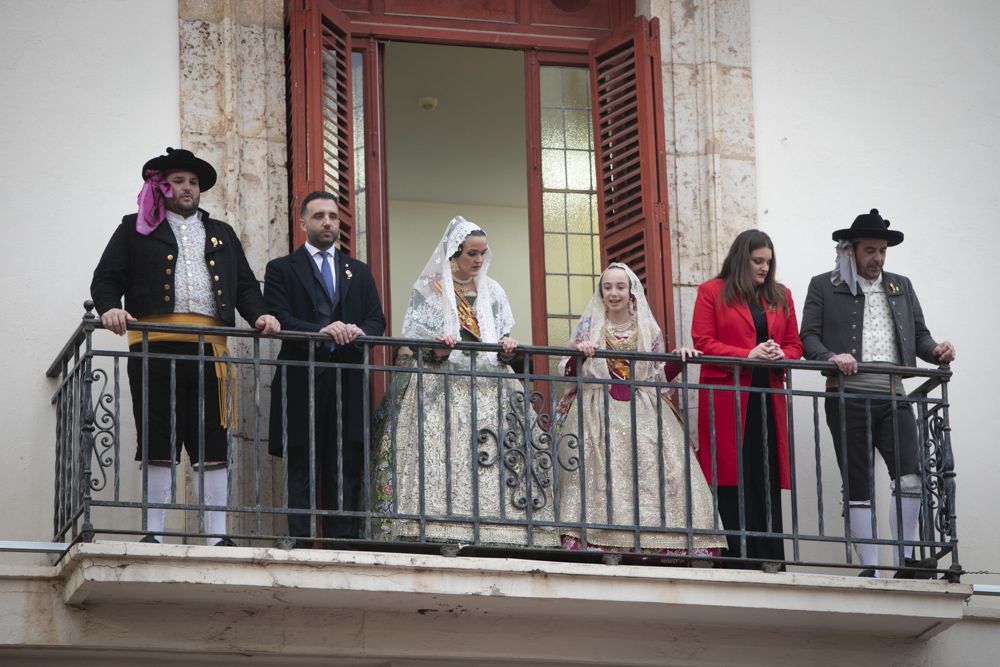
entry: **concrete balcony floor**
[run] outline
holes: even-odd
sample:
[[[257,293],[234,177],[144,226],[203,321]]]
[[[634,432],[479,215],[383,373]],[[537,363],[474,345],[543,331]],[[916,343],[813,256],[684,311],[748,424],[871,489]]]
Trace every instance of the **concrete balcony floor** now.
[[[895,664],[906,664],[905,653],[960,620],[972,586],[938,581],[878,580],[836,575],[573,563],[374,552],[168,545],[115,542],[75,545],[54,567],[8,568],[0,573],[0,658],[16,656],[21,664],[59,655],[108,664],[132,664],[130,656],[145,656],[160,665],[195,658],[207,664],[226,664],[253,656],[252,664],[678,664],[757,664],[819,663],[863,649],[868,663],[876,647],[894,647]],[[784,658],[775,662],[773,651],[780,644]]]

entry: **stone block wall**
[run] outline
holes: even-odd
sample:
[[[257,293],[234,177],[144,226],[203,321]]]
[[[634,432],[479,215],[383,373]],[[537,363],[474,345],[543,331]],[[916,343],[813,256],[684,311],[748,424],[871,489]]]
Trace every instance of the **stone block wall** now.
[[[267,260],[288,253],[288,193],[284,56],[283,4],[282,0],[179,0],[181,133],[183,145],[209,160],[219,171],[219,183],[203,197],[202,206],[235,227],[257,278],[262,281]],[[253,447],[258,427],[261,438],[266,438],[268,411],[266,402],[258,415],[255,410],[251,366],[239,370],[239,426],[234,433],[231,497],[236,504],[247,506],[260,502],[265,508],[280,503],[281,469],[266,453],[266,440]],[[271,532],[269,516],[262,526],[251,525],[252,517],[230,517],[230,531],[235,533],[260,531]],[[229,339],[233,356],[245,358],[253,356],[249,340]],[[277,353],[277,343],[262,340],[262,355],[271,358]],[[273,369],[262,369],[265,386],[269,386]],[[196,530],[197,516],[188,516],[188,530]],[[191,503],[196,501],[190,483],[185,486]],[[259,486],[263,495],[258,498],[255,489]],[[283,519],[276,523],[283,530]]]
[[[672,254],[675,315],[678,331],[677,341],[689,344],[692,312],[698,285],[717,273],[733,238],[742,230],[756,226],[756,195],[752,80],[750,57],[750,21],[748,0],[638,0],[636,13],[660,20],[665,136],[667,141],[668,201]]]

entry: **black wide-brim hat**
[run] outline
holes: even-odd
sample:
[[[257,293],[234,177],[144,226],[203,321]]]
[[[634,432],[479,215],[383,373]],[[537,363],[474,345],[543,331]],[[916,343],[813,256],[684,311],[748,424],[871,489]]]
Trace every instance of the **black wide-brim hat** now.
[[[142,170],[142,180],[147,180],[147,172],[151,170],[161,172],[165,174],[170,171],[182,170],[192,172],[198,176],[200,192],[206,192],[213,187],[217,180],[217,172],[208,162],[197,157],[190,150],[167,147],[166,154],[151,159],[144,164]]]
[[[837,230],[832,235],[833,240],[838,241],[865,238],[881,239],[886,240],[888,246],[894,246],[902,243],[904,236],[902,232],[887,229],[890,224],[888,220],[884,220],[879,214],[877,209],[871,209],[870,213],[857,216],[850,228]]]

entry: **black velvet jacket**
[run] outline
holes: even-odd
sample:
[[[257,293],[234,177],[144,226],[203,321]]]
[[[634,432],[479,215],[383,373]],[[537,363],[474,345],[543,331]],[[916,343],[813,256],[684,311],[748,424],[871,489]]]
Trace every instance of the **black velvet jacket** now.
[[[178,252],[177,241],[168,223],[163,222],[147,237],[136,232],[136,213],[125,216],[108,243],[94,272],[91,288],[91,296],[99,314],[122,306],[121,300],[124,295],[124,308],[135,318],[156,314],[174,313],[174,276]],[[205,262],[212,280],[218,316],[226,325],[235,326],[235,310],[239,311],[243,318],[252,326],[260,316],[267,312],[259,284],[247,260],[241,244],[232,227],[225,223],[208,217],[207,212],[200,210],[205,228]]]

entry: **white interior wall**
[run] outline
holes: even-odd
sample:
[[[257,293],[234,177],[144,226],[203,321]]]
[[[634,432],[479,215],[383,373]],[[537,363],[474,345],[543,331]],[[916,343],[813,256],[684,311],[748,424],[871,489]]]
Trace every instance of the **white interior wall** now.
[[[426,264],[452,218],[459,215],[481,226],[487,233],[488,243],[493,253],[489,275],[501,284],[508,296],[515,319],[513,337],[526,344],[531,343],[531,288],[528,269],[528,226],[526,209],[462,204],[436,203],[396,200],[389,203],[390,222],[389,227],[390,244],[392,335],[399,336],[412,287]]]
[[[933,336],[955,342],[958,354],[950,390],[952,437],[957,467],[960,561],[967,570],[998,570],[1000,536],[992,506],[1000,460],[996,434],[994,386],[1000,365],[992,345],[1000,320],[997,296],[992,288],[1000,209],[995,163],[1000,147],[1000,44],[993,33],[1000,22],[1000,4],[986,0],[943,3],[926,0],[848,0],[818,3],[789,0],[751,0],[751,22],[759,226],[774,237],[780,279],[793,290],[799,315],[810,276],[832,268],[834,255],[831,234],[874,206],[907,236],[903,244],[889,250],[885,268],[912,278]],[[836,500],[839,482],[828,436],[824,437],[827,503]],[[811,444],[812,432],[797,416],[799,441]],[[972,575],[966,580],[997,583],[998,576]],[[804,471],[798,483],[814,489],[815,481]],[[830,515],[839,521],[839,505]]]
[[[8,508],[2,521],[2,540],[46,540],[51,539],[54,424],[54,411],[48,402],[56,387],[43,373],[80,321],[94,266],[122,215],[135,209],[142,162],[180,140],[177,0],[139,3],[131,0],[36,0],[32,2],[0,0],[0,13],[4,17],[0,45],[0,89],[4,90],[0,114],[0,193],[5,204],[0,252],[0,285],[5,286],[4,380],[0,385],[0,445],[4,452],[4,506]]]

